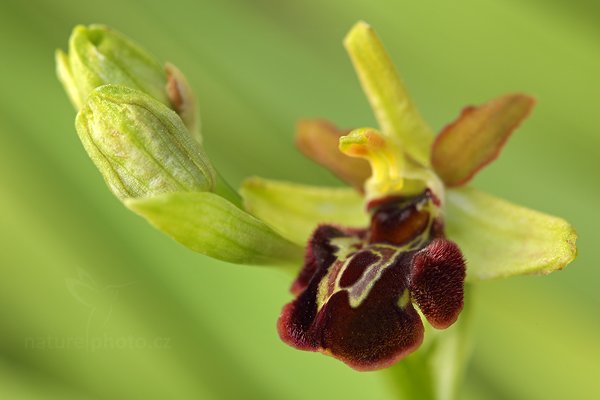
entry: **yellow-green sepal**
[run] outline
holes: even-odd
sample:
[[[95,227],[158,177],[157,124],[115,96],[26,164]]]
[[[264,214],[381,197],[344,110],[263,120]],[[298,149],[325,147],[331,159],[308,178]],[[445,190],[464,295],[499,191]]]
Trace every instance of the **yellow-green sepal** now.
[[[358,192],[350,188],[317,187],[252,177],[246,180],[240,190],[242,196],[245,209],[270,225],[285,237],[293,242],[303,246],[317,226],[324,223],[336,225],[362,227],[367,226],[369,219],[364,209],[364,200]]]
[[[304,249],[284,238],[263,222],[237,207],[230,202],[216,194],[209,192],[172,192],[146,198],[130,199],[124,200],[125,206],[145,218],[151,224],[174,239],[192,250],[214,258],[233,263],[257,265],[284,265],[301,262]]]
[[[411,99],[401,79],[381,41],[375,32],[367,23],[360,21],[354,25],[344,40],[344,45],[352,61],[364,91],[369,101],[384,135],[396,138],[405,152],[425,167],[430,165],[430,149],[434,135],[430,128],[421,116]]]
[[[471,188],[466,187],[447,191],[445,220],[447,237],[457,243],[461,249],[467,262],[467,282],[529,274],[546,274],[561,269],[575,259],[577,253],[576,246],[577,234],[572,226],[565,220],[522,207]]]

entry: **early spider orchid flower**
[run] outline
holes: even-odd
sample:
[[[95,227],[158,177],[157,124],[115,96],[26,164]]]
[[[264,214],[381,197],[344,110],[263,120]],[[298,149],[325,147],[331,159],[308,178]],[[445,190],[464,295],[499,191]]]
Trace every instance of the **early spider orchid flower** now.
[[[469,107],[435,137],[415,107],[379,39],[368,25],[359,21],[346,36],[345,44],[380,127],[342,131],[322,119],[300,121],[297,132],[297,145],[303,153],[329,169],[352,187],[342,188],[315,187],[250,177],[237,194],[219,175],[203,150],[192,92],[182,74],[171,64],[164,70],[152,57],[117,33],[100,26],[75,28],[68,55],[57,52],[58,74],[78,111],[77,131],[85,147],[113,192],[126,206],[181,243],[198,252],[229,262],[252,264],[277,264],[304,263],[291,289],[295,299],[284,307],[277,325],[281,340],[296,348],[328,354],[359,370],[385,369],[420,347],[425,330],[421,314],[433,328],[444,329],[455,323],[462,309],[465,284],[522,274],[550,273],[567,265],[576,256],[576,233],[566,221],[512,204],[465,186],[481,168],[495,159],[512,132],[530,112],[535,101],[524,94],[507,94],[480,106]]]

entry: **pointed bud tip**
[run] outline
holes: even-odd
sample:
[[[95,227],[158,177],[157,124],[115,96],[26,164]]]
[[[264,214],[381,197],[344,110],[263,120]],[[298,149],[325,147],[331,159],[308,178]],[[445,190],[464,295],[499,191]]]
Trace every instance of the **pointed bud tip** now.
[[[72,98],[72,92],[76,91],[78,100],[74,102],[77,108],[82,107],[90,93],[97,87],[107,84],[119,84],[143,91],[165,104],[169,105],[165,88],[166,82],[166,75],[161,64],[141,47],[123,35],[103,25],[96,24],[88,26],[77,25],[73,30],[69,39],[68,54],[60,56],[59,65],[68,66],[68,70],[71,77],[69,85],[77,90],[72,90],[64,85]],[[64,84],[64,77],[59,77]]]

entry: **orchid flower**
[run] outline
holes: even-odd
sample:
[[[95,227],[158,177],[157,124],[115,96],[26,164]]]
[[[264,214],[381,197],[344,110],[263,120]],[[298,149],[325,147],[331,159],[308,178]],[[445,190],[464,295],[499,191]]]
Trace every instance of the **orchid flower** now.
[[[423,337],[423,326],[411,303],[415,303],[432,326],[445,329],[455,321],[462,306],[466,262],[466,281],[470,282],[527,273],[548,273],[565,266],[574,258],[576,234],[566,221],[517,206],[465,186],[477,172],[496,158],[513,131],[531,111],[535,100],[524,94],[508,94],[479,106],[467,108],[435,137],[416,109],[377,36],[366,23],[358,23],[346,37],[345,44],[380,126],[381,132],[371,128],[356,129],[346,135],[332,124],[321,120],[305,120],[298,125],[297,142],[303,153],[328,168],[357,190],[308,187],[254,178],[247,181],[242,189],[246,208],[294,242],[303,243],[310,237],[304,268],[291,289],[298,298],[284,309],[279,326],[282,339],[297,348],[321,351],[341,359],[357,369],[375,369],[391,365],[418,347]],[[359,162],[346,156],[361,157],[369,162]]]
[[[191,249],[225,261],[244,264],[303,265],[290,289],[295,298],[283,308],[277,327],[282,340],[293,347],[330,355],[361,371],[388,368],[418,349],[428,328],[446,329],[457,321],[465,303],[465,286],[484,280],[527,274],[546,274],[563,268],[576,257],[576,232],[565,220],[521,207],[466,186],[475,174],[497,157],[511,134],[532,111],[534,99],[519,93],[501,96],[484,104],[465,108],[459,117],[435,136],[416,108],[378,37],[367,23],[359,22],[349,31],[344,43],[380,127],[340,130],[325,120],[302,120],[297,127],[296,144],[305,155],[329,169],[350,186],[343,188],[316,187],[254,177],[247,179],[237,194],[219,175],[203,148],[193,94],[183,74],[170,63],[165,69],[137,45],[105,26],[77,27],[71,37],[69,54],[57,52],[58,74],[78,112],[77,133],[111,190],[124,204],[159,229]]]

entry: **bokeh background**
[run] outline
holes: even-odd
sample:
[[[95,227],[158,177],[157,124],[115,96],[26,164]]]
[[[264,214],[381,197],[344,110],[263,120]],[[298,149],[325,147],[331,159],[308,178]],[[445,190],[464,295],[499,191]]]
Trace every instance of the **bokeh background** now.
[[[357,373],[330,358],[291,349],[279,342],[274,325],[282,305],[290,299],[287,289],[291,277],[274,269],[230,265],[195,254],[159,233],[127,210],[111,195],[79,143],[73,126],[74,112],[54,75],[53,50],[65,47],[73,25],[103,22],[127,34],[158,57],[176,63],[188,76],[199,98],[206,146],[214,163],[235,186],[248,174],[318,184],[338,184],[330,175],[302,157],[292,147],[293,124],[300,117],[328,117],[344,128],[375,124],[340,40],[359,18],[370,22],[379,32],[425,117],[436,130],[453,119],[465,104],[476,104],[510,91],[533,93],[539,102],[534,114],[514,136],[499,160],[476,178],[472,185],[518,203],[569,219],[579,231],[579,258],[564,270],[547,277],[524,277],[478,285],[475,300],[475,347],[462,395],[463,399],[600,399],[600,278],[598,237],[600,194],[600,3],[593,1],[528,0],[410,1],[307,0],[135,1],[1,0],[0,15],[0,399],[327,399],[391,399],[393,395],[381,373]]]

